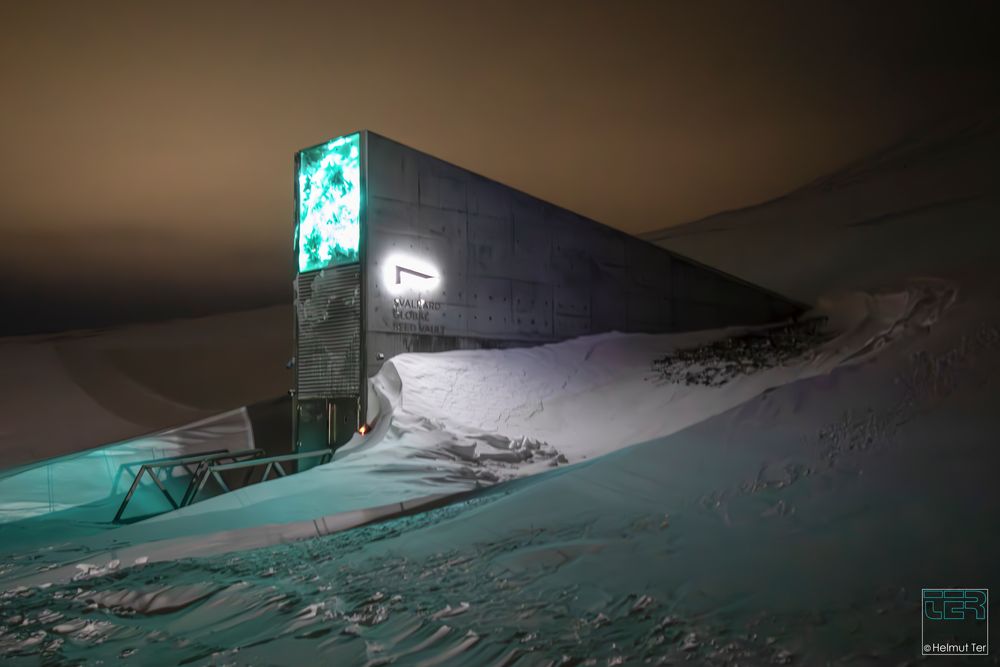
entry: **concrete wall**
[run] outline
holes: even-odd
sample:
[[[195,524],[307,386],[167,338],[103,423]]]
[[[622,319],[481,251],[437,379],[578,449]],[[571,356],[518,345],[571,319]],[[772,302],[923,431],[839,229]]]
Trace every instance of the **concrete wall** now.
[[[667,332],[769,322],[792,315],[797,307],[780,297],[618,231],[375,134],[367,132],[366,370],[371,376],[385,359],[401,352],[536,344],[613,330],[628,332]]]

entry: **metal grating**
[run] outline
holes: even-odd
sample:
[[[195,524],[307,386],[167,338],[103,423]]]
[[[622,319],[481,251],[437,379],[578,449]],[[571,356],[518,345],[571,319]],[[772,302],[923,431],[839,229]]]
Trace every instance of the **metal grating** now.
[[[297,392],[299,398],[333,398],[356,397],[360,393],[361,324],[360,265],[354,264],[298,275],[295,283],[297,336],[296,343]]]

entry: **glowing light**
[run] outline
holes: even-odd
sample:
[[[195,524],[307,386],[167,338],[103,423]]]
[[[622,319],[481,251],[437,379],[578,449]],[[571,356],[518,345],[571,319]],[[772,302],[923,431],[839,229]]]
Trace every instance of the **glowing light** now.
[[[440,284],[440,272],[432,263],[413,255],[392,255],[383,262],[382,274],[384,287],[387,292],[394,295],[406,292],[413,293],[422,293],[435,290]]]
[[[351,134],[300,152],[298,177],[299,203],[297,232],[298,250],[298,267],[300,272],[318,270],[332,265],[347,264],[359,261],[361,187],[360,176],[360,134]]]
[[[358,433],[362,435],[366,434],[368,430],[368,426],[363,424],[358,430]]]

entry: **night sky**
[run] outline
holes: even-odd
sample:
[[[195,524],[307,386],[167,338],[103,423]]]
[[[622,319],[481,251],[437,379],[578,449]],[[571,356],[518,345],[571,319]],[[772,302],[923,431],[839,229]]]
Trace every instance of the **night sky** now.
[[[52,331],[203,314],[288,302],[290,298],[294,150],[364,127],[629,232],[652,230],[776,197],[897,140],[941,116],[996,99],[1000,2],[971,2],[469,2],[454,2],[4,2],[0,15],[0,334]]]

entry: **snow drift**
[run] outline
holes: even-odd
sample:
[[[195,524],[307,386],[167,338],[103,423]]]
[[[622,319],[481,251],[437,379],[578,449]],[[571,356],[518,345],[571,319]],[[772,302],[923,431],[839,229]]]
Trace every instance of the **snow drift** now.
[[[244,488],[132,525],[114,528],[106,523],[121,497],[113,496],[68,515],[54,517],[60,524],[86,519],[88,528],[72,527],[73,543],[62,547],[57,558],[64,561],[69,553],[86,554],[86,564],[100,573],[112,562],[152,561],[225,552],[323,535],[441,502],[445,498],[593,459],[638,443],[662,438],[724,412],[776,387],[826,374],[844,364],[859,363],[898,338],[934,325],[956,298],[955,288],[947,283],[923,281],[899,292],[847,294],[824,301],[801,322],[764,327],[664,335],[602,334],[534,348],[401,355],[388,362],[372,383],[382,409],[369,436],[357,436],[337,453],[332,462],[296,475]],[[715,362],[717,344],[752,334],[768,344],[758,349],[736,349],[752,370],[735,372],[722,384],[667,382],[654,368],[654,360],[674,351],[704,350],[700,362],[684,366],[696,374]],[[792,356],[774,342],[788,339],[774,333],[789,330],[822,331],[822,335],[794,348]],[[78,575],[76,563],[44,574],[46,581]],[[23,530],[46,533],[52,529],[36,522]]]
[[[767,205],[729,214],[712,235],[673,230],[682,251],[796,297],[816,300],[821,329],[734,330],[665,336],[605,335],[534,349],[401,356],[376,381],[382,412],[373,437],[357,438],[328,466],[217,498],[146,522],[73,540],[50,539],[42,548],[19,548],[2,532],[8,553],[0,572],[0,653],[10,662],[134,659],[143,664],[284,664],[322,661],[339,664],[909,664],[920,652],[920,587],[940,585],[997,587],[995,557],[1000,551],[1000,497],[995,490],[1000,424],[1000,249],[994,229],[998,214],[995,122],[979,119],[883,153],[823,183]],[[486,488],[445,507],[330,535],[333,530],[418,507],[420,500]],[[768,354],[762,340],[798,340],[808,339]]]

